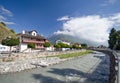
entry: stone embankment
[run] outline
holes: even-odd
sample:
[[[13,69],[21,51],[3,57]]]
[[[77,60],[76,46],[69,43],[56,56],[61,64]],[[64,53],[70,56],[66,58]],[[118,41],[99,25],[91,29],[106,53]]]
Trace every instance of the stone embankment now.
[[[78,50],[64,51],[57,51],[51,52],[45,51],[41,52],[37,52],[23,53],[12,53],[10,57],[6,57],[6,55],[4,58],[4,55],[1,59],[0,57],[0,62],[5,62],[16,61],[20,60],[33,59],[44,57],[49,56],[56,56],[62,54],[72,53],[77,52],[82,52],[87,50],[83,49],[82,50]]]
[[[19,72],[26,69],[30,69],[39,67],[44,66],[46,66],[59,63],[61,60],[57,57],[51,57],[47,58],[43,58],[35,59],[21,60],[22,61],[18,60],[20,61],[6,62],[1,62],[0,65],[0,74],[3,74],[13,72]]]
[[[34,53],[30,55],[26,54],[23,54],[23,56],[21,52],[20,54],[22,55],[19,55],[17,54],[13,56],[9,57],[3,58],[2,62],[0,62],[0,74],[3,74],[13,72],[19,72],[23,70],[35,68],[39,67],[48,66],[54,64],[56,64],[62,61],[67,60],[69,59],[62,59],[61,59],[57,57],[47,57],[45,56],[49,56],[57,54],[56,56],[59,54],[73,53],[74,52],[87,51],[85,50],[81,50],[77,51],[65,52],[58,52],[60,53],[56,52],[58,53],[54,52],[45,52],[44,55],[41,53],[40,53],[37,55],[34,54]],[[70,59],[72,58],[68,58]]]

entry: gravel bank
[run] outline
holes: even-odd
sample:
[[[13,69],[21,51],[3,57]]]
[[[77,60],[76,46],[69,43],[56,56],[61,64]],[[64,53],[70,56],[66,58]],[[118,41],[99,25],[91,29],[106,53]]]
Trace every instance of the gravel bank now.
[[[60,61],[64,61],[62,60],[61,60],[57,57],[48,57],[50,58],[46,58],[32,59],[25,60],[10,62],[1,62],[0,65],[0,74],[3,74],[13,72],[19,72],[26,69],[30,69],[39,67],[44,66],[49,66],[50,65],[59,63]]]

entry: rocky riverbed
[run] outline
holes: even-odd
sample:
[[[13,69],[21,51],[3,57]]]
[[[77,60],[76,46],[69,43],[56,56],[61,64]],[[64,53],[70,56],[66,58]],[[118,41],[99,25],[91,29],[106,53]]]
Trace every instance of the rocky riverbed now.
[[[1,62],[0,65],[0,74],[4,74],[14,72],[19,72],[23,70],[36,68],[40,67],[44,67],[55,64],[60,63],[60,62],[72,59],[74,58],[61,59],[57,57],[41,57],[43,58],[31,59],[18,61],[8,62]]]
[[[57,57],[52,57],[44,58],[46,57],[42,58],[32,59],[17,61],[11,62],[1,62],[0,65],[0,74],[3,74],[11,72],[19,72],[26,69],[30,69],[44,66],[48,66],[54,64],[56,64],[62,61],[64,60],[62,60]]]
[[[39,67],[44,67],[55,64],[62,62],[60,61],[70,60],[68,59],[72,59],[74,58],[61,59],[57,57],[47,57],[50,56],[56,55],[54,54],[56,53],[57,55],[60,54],[72,53],[77,52],[83,52],[87,50],[80,50],[76,51],[66,52],[61,53],[57,52],[50,52],[43,53],[39,53],[39,58],[37,54],[37,58],[36,55],[32,55],[28,56],[28,54],[24,54],[20,56],[21,55],[17,56],[15,55],[10,57],[6,57],[6,58],[2,60],[6,60],[1,62],[0,63],[0,74],[4,74],[14,72],[19,72],[23,70],[36,68]],[[35,52],[34,54],[36,54]],[[48,55],[45,55],[46,54]],[[41,56],[42,55],[44,56]]]
[[[108,83],[109,81],[109,65],[110,61],[109,60],[109,56],[103,53],[97,52],[96,52],[92,54],[88,54],[82,57],[80,57],[70,60],[62,62],[58,64],[52,65],[47,67],[37,68],[29,70],[22,71],[18,73],[12,73],[8,74],[0,75],[0,83]],[[43,62],[47,59],[46,58],[42,58]],[[49,60],[52,60],[53,58],[50,57]],[[53,59],[57,59],[58,58],[56,58]],[[33,63],[35,63],[34,60]]]

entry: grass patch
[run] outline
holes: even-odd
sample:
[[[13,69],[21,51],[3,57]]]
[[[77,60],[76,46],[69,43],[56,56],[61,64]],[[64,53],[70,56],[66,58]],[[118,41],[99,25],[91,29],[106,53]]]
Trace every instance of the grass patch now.
[[[47,56],[50,57],[60,57],[58,58],[63,59],[68,58],[81,56],[87,54],[92,53],[92,51],[88,50],[87,51],[81,52],[70,53],[57,55],[55,56]]]

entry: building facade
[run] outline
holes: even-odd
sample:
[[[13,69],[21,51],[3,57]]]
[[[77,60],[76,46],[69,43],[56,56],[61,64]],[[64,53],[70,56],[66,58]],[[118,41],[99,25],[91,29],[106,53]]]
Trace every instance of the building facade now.
[[[55,44],[56,42],[56,44],[61,43],[68,44],[66,45],[71,45],[71,43],[67,41],[63,40],[56,40]],[[60,48],[58,49],[55,50],[67,51],[71,49],[70,48]]]
[[[62,40],[56,40],[56,44],[59,43],[63,43],[68,45],[72,44],[70,42]]]
[[[38,34],[36,30],[28,31],[24,31],[23,29],[22,33],[17,34],[18,37],[20,41],[19,47],[19,51],[22,52],[27,51],[28,47],[28,44],[31,43],[35,44],[35,49],[42,50],[44,50],[45,49],[43,45],[46,41],[47,42],[49,41],[42,36]]]

